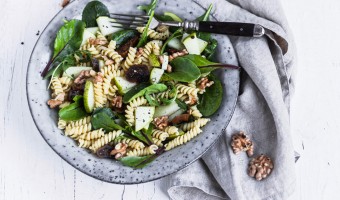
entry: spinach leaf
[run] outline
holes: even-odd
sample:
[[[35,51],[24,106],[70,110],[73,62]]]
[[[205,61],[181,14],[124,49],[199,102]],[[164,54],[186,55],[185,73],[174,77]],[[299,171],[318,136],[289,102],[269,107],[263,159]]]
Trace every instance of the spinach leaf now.
[[[163,84],[156,84],[150,85],[146,83],[142,84],[140,84],[131,89],[129,92],[124,95],[123,100],[124,103],[127,103],[136,98],[141,96],[148,95],[165,91],[167,88],[167,86]]]
[[[119,48],[119,46],[125,43],[129,40],[136,36],[137,36],[138,32],[134,30],[121,30],[119,31],[118,31],[110,35],[109,38],[114,41],[116,41],[117,48]]]
[[[137,138],[136,139],[141,141],[147,145],[151,145],[152,144],[151,140],[152,142],[152,138],[149,138],[144,135],[146,134],[144,134],[140,131],[135,131],[131,126],[127,126],[126,128],[125,126],[125,131],[128,132],[129,135],[130,133],[131,137]]]
[[[77,20],[73,19],[73,20],[66,22],[65,23],[59,30],[57,34],[56,38],[54,42],[54,52],[53,57],[54,57],[63,49],[70,39],[74,36],[76,23],[79,23],[79,20]]]
[[[207,75],[212,71],[218,68],[219,67],[208,67],[208,66],[217,64],[219,63],[212,62],[203,57],[199,55],[194,55],[190,54],[190,55],[183,56],[182,58],[185,58],[190,60],[196,64],[199,68],[200,71],[202,75]]]
[[[167,76],[176,81],[185,82],[191,82],[197,80],[200,76],[201,75],[200,71],[195,63],[188,59],[181,57],[176,57],[171,63],[172,68],[172,72],[170,73],[166,73],[163,75]]]
[[[96,19],[100,16],[109,16],[110,14],[107,8],[104,4],[99,1],[92,1],[88,3],[84,9],[82,15],[82,21],[84,21],[85,22],[87,27],[96,27],[97,25]]]
[[[170,99],[166,98],[162,98],[158,99],[165,105],[168,105],[174,101],[176,100],[178,92],[176,87],[172,84],[170,84],[169,88],[171,88],[169,92],[169,95]]]
[[[180,58],[188,59],[198,66],[198,67],[211,65],[215,64],[219,64],[218,63],[212,62],[201,56],[199,55],[189,54],[184,56],[183,56]]]
[[[218,44],[217,40],[216,39],[212,39],[212,37],[209,41],[209,43],[205,49],[204,48],[203,54],[207,59],[212,60],[217,48]]]
[[[183,33],[183,29],[181,28],[179,29],[172,34],[164,43],[162,47],[160,55],[161,54],[163,54],[167,45],[173,38],[177,38],[182,37]]]
[[[95,110],[92,116],[91,121],[92,127],[95,129],[99,129],[101,128],[108,132],[115,130],[125,130],[120,125],[116,124],[114,120],[116,117],[112,110],[109,108],[100,108],[96,110]]]
[[[64,61],[66,57],[78,50],[81,44],[84,30],[85,28],[85,23],[79,20],[78,19],[74,25],[74,33],[73,37],[69,39],[69,40],[56,56],[51,59],[47,65],[42,73],[42,75],[45,79],[49,77],[53,74],[56,76],[60,75],[62,71],[58,66]],[[55,71],[58,67],[58,71],[56,73]],[[53,66],[52,67],[52,68],[49,67]]]
[[[222,85],[220,81],[217,77],[212,74],[211,73],[208,77],[210,81],[211,80],[215,82],[214,83],[211,87],[206,88],[206,92],[201,95],[199,95],[200,102],[197,107],[204,117],[208,117],[215,113],[219,108],[221,104],[223,95],[223,90]]]
[[[154,15],[154,11],[158,0],[152,0],[152,2],[148,5],[139,6],[138,9],[144,10],[146,13],[146,14],[150,16],[150,17],[146,26],[137,45],[138,48],[144,46],[146,44],[148,36],[147,35],[148,30],[152,19]]]
[[[70,121],[77,120],[81,119],[87,116],[89,116],[88,115],[84,108],[83,103],[83,97],[81,96],[75,96],[73,100],[75,102],[61,109],[58,114],[60,118],[66,121]]]
[[[123,165],[135,168],[142,168],[144,167],[150,163],[157,158],[157,157],[156,153],[155,155],[151,155],[139,157],[135,156],[129,156],[121,158],[120,161],[121,161]]]

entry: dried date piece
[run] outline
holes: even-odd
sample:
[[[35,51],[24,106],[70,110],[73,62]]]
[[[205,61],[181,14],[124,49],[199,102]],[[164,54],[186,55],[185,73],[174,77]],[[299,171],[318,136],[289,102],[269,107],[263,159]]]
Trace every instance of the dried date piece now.
[[[242,151],[244,151],[247,153],[248,157],[252,156],[253,154],[254,147],[252,141],[246,136],[244,132],[243,133],[242,131],[238,133],[233,135],[232,138],[231,145],[234,153],[237,154]]]
[[[188,122],[190,118],[190,114],[182,114],[180,115],[175,117],[171,122],[173,125],[179,124],[184,122]]]
[[[268,156],[261,154],[261,155],[257,157],[252,159],[249,164],[248,171],[248,175],[255,178],[255,179],[259,181],[265,178],[270,174],[273,169],[274,166],[272,161]]]
[[[117,53],[123,57],[124,58],[126,58],[128,54],[130,46],[131,47],[136,46],[139,39],[139,37],[138,36],[134,36],[134,37],[126,42],[126,43],[122,45],[117,49]]]
[[[109,158],[111,157],[110,152],[115,148],[111,145],[107,144],[108,145],[105,145],[97,150],[96,153],[99,156],[97,157],[104,158]]]
[[[144,82],[145,82],[149,81],[150,73],[148,67],[145,65],[132,65],[126,72],[125,76],[128,81],[133,82],[139,83]]]

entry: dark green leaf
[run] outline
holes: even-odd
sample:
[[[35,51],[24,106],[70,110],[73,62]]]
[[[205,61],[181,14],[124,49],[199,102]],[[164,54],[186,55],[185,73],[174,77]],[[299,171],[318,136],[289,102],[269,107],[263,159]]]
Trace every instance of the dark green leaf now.
[[[97,25],[96,19],[101,16],[109,16],[110,14],[107,8],[104,4],[99,1],[92,1],[88,3],[84,9],[82,15],[82,19],[86,24],[87,27],[96,27]]]
[[[117,124],[115,122],[116,117],[112,110],[109,108],[100,108],[96,110],[95,110],[93,114],[92,113],[91,123],[94,130],[102,128],[107,132],[109,132],[115,130],[124,130],[124,128],[123,128]]]
[[[189,54],[190,55],[186,55],[180,58],[190,59],[189,60],[191,61],[198,67],[211,65],[215,64],[219,64],[218,63],[212,62],[203,57],[199,55]]]
[[[121,158],[120,161],[121,161],[123,165],[135,168],[142,168],[144,167],[153,161],[158,156],[156,155],[150,155],[141,157],[133,156],[129,156]]]
[[[210,39],[209,43],[205,49],[204,48],[203,54],[208,60],[212,60],[215,53],[217,49],[218,44],[217,40],[214,39]]]
[[[84,30],[85,29],[85,25],[86,24],[81,21],[77,20],[74,27],[74,34],[73,36],[67,43],[63,48],[47,65],[42,74],[43,77],[44,75],[44,79],[48,78],[54,74],[54,76],[58,76],[62,73],[62,69],[59,68],[60,64],[64,61],[67,56],[73,56],[73,53],[78,50],[81,44]],[[58,66],[58,71],[54,72],[57,68]],[[49,67],[53,66],[52,67],[52,68]]]
[[[151,94],[165,91],[167,88],[167,86],[163,84],[155,84],[151,85],[147,83],[142,83],[132,88],[129,92],[124,95],[123,100],[124,103],[127,103],[134,99],[138,97],[143,96],[146,94]]]
[[[150,143],[146,137],[139,131],[135,131],[131,126],[127,126],[126,128],[125,126],[125,131],[133,137],[134,137],[138,140],[139,140],[148,145],[150,145]]]
[[[87,116],[89,116],[88,115],[85,110],[83,104],[83,97],[81,96],[77,96],[73,99],[74,101],[75,102],[59,110],[59,114],[58,112],[60,118],[66,121],[72,121],[81,119]]]
[[[158,0],[152,0],[152,2],[147,6],[139,6],[139,10],[140,9],[145,11],[147,15],[151,16],[150,17],[148,21],[147,25],[146,25],[144,30],[137,45],[137,47],[141,47],[145,45],[147,41],[148,36],[147,35],[147,31],[148,33],[149,26],[154,15],[154,11],[156,7]]]
[[[178,99],[175,100],[177,104],[181,109],[186,111],[188,108],[187,104],[182,101]]]
[[[222,85],[220,81],[217,77],[212,74],[211,73],[208,77],[210,81],[211,80],[215,82],[214,83],[211,87],[206,88],[206,92],[201,95],[199,95],[200,102],[197,107],[204,117],[208,117],[215,113],[219,108],[221,104],[223,95],[223,90]]]
[[[56,38],[54,42],[54,52],[53,57],[55,57],[65,46],[74,35],[75,33],[75,27],[76,23],[79,23],[79,20],[77,20],[73,19],[73,20],[66,22],[60,29],[57,34]]]
[[[200,76],[201,75],[200,71],[195,63],[188,59],[181,57],[176,57],[171,63],[172,68],[172,72],[170,73],[165,73],[165,75],[176,81],[185,82],[191,82],[197,80]]]
[[[161,54],[163,54],[167,45],[173,38],[177,38],[182,37],[183,33],[183,29],[181,28],[179,29],[172,34],[165,42],[162,47],[161,52]]]
[[[118,31],[109,36],[110,39],[114,41],[116,41],[117,48],[119,48],[119,46],[125,43],[129,40],[138,35],[138,32],[134,30],[122,30]]]
[[[159,99],[164,105],[168,105],[174,101],[176,100],[178,92],[176,87],[172,84],[170,86],[171,90],[169,91],[169,95],[170,99],[165,98],[161,98]]]

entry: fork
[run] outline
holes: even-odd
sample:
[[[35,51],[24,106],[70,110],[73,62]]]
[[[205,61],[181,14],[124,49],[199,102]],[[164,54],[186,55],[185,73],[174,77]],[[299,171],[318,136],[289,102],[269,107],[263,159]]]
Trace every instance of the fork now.
[[[164,25],[174,27],[182,27],[185,31],[192,30],[203,32],[222,34],[237,36],[256,37],[260,37],[264,35],[265,29],[261,25],[248,23],[230,22],[223,22],[201,21],[190,21],[186,20],[183,22],[167,21],[165,22],[159,21],[153,17],[148,28],[153,29],[161,25]],[[122,14],[114,13],[110,13],[110,17],[115,19],[111,21],[113,27],[128,29],[135,29],[138,27],[145,27],[150,17],[151,16],[145,15]]]

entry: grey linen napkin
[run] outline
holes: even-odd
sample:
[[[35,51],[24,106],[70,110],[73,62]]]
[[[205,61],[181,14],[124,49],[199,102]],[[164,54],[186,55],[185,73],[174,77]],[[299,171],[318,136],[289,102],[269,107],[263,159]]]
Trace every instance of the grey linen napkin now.
[[[177,200],[186,199],[190,200],[231,199],[241,200],[272,199],[285,199],[295,190],[294,151],[290,132],[289,111],[290,99],[294,86],[292,77],[296,56],[295,47],[283,12],[279,0],[195,0],[193,1],[206,9],[212,2],[214,6],[212,13],[214,20],[221,21],[230,21],[256,23],[266,28],[266,37],[256,38],[230,37],[239,62],[242,67],[240,91],[236,109],[231,121],[226,131],[215,145],[199,160],[183,170],[169,177],[170,183],[169,194],[172,199]],[[262,181],[258,181],[248,176],[247,170],[249,159],[245,153],[234,155],[230,147],[231,135],[241,130],[245,131],[251,138],[255,144],[254,156],[262,153],[271,157],[274,163],[274,169],[269,177]]]

